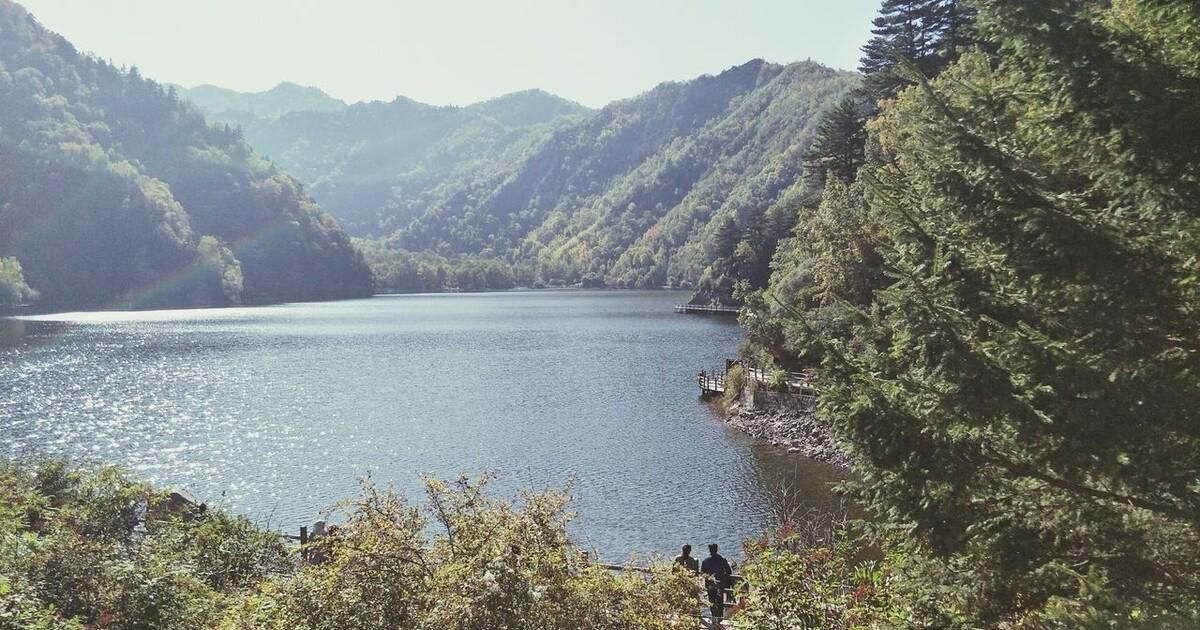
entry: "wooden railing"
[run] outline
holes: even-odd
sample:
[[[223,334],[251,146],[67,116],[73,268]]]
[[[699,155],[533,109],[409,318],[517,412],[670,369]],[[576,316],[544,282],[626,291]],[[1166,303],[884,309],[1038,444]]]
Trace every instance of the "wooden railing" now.
[[[698,383],[701,391],[701,396],[706,396],[723,394],[725,390],[725,378],[724,374],[709,375],[705,372],[701,372],[697,376]]]
[[[726,386],[726,375],[733,365],[741,365],[746,376],[761,385],[768,386],[778,385],[775,378],[776,371],[759,368],[745,363],[739,360],[727,360],[725,370],[702,371],[697,374],[697,380],[702,397],[723,394]],[[810,370],[788,371],[782,384],[785,392],[813,402],[816,397],[815,371]]]
[[[682,304],[677,304],[674,308],[675,312],[680,313],[695,313],[718,314],[731,314],[736,315],[742,311],[740,307],[724,305]]]

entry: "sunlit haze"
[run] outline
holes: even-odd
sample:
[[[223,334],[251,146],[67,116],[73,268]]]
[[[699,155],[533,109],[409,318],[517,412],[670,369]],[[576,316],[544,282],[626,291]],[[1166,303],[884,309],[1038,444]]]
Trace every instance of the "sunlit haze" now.
[[[388,100],[400,95],[435,104],[466,104],[522,89],[540,88],[593,107],[641,92],[662,81],[687,79],[759,58],[782,63],[810,59],[845,70],[856,68],[860,45],[866,41],[878,0],[702,0],[608,0],[602,3],[573,0],[454,1],[368,0],[325,2],[314,0],[209,0],[205,2],[146,0],[28,0],[22,2],[46,27],[67,37],[78,47],[121,65],[137,65],[144,76],[189,87],[208,83],[243,91],[266,90],[283,80],[315,86],[347,101]]]

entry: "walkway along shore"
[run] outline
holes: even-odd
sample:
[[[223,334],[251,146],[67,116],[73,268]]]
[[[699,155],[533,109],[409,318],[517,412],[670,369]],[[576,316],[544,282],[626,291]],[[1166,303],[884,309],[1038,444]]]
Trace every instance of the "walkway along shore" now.
[[[849,460],[845,453],[835,445],[829,426],[818,417],[816,409],[817,396],[812,372],[793,372],[788,374],[784,391],[772,391],[768,389],[771,375],[762,369],[743,365],[740,361],[728,360],[724,372],[702,372],[697,375],[701,396],[706,398],[725,394],[728,370],[735,365],[741,366],[744,374],[742,390],[735,401],[723,409],[724,419],[731,427],[793,453],[843,469],[849,469]]]

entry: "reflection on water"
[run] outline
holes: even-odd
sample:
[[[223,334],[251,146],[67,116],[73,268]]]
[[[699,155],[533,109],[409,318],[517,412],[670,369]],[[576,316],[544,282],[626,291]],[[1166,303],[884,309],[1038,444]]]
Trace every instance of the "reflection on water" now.
[[[22,320],[12,319],[0,318],[0,347],[16,345],[22,341],[25,334],[26,323]]]
[[[676,315],[670,306],[685,296],[670,292],[548,291],[544,292],[390,297],[337,303],[215,310],[66,314],[0,322],[0,455],[59,454],[125,464],[156,483],[175,484],[276,527],[295,528],[338,499],[356,492],[358,478],[367,472],[418,499],[421,472],[444,476],[495,470],[502,492],[522,487],[560,487],[572,478],[581,516],[575,531],[581,543],[616,559],[631,553],[670,552],[682,543],[735,542],[756,534],[778,514],[837,506],[826,485],[838,475],[829,467],[778,452],[728,429],[697,399],[692,375],[697,366],[717,365],[736,348],[741,332],[730,320]]]

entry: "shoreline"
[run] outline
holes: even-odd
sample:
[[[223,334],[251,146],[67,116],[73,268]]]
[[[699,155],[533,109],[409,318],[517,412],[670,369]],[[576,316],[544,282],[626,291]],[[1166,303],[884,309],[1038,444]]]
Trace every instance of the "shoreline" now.
[[[664,287],[656,288],[629,288],[617,287],[589,288],[588,287],[516,287],[505,289],[472,290],[468,291],[456,290],[397,293],[379,292],[367,296],[306,300],[298,300],[219,305],[165,306],[149,308],[118,308],[102,305],[27,304],[12,306],[0,306],[0,318],[13,319],[29,319],[50,316],[86,313],[127,313],[175,311],[227,310],[247,308],[260,308],[301,304],[317,304],[385,298],[430,296],[529,293],[581,292],[585,291],[622,292],[682,292],[690,289]]]
[[[774,405],[770,408],[762,409],[747,408],[739,403],[724,411],[723,420],[727,425],[755,438],[785,450],[790,454],[796,454],[848,471],[851,463],[845,452],[835,445],[830,428],[817,417],[815,408],[800,408],[783,405]]]
[[[172,311],[214,310],[279,306],[295,304],[313,304],[360,300],[385,297],[445,295],[469,295],[515,293],[595,291],[614,292],[684,292],[692,289],[667,287],[629,288],[623,287],[591,287],[563,286],[559,287],[514,287],[502,289],[464,290],[449,289],[437,291],[393,292],[382,291],[363,296],[305,300],[290,300],[271,302],[256,302],[237,304],[213,305],[164,306],[145,308],[119,308],[106,305],[80,304],[47,304],[37,303],[0,306],[0,318],[19,318],[49,315],[80,313]]]

